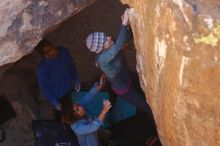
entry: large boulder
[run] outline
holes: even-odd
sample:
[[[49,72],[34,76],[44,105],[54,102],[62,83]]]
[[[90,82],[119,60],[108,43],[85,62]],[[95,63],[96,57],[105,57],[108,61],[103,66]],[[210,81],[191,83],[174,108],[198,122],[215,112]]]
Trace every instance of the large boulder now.
[[[160,138],[164,146],[215,146],[220,145],[220,94],[220,8],[220,0],[214,0],[209,1],[199,0],[183,0],[151,1],[141,0],[137,1],[127,0],[120,0],[125,3],[129,4],[132,8],[130,12],[131,16],[131,24],[134,35],[135,46],[137,50],[137,68],[144,92],[147,96],[147,100],[152,108]]]
[[[0,45],[0,66],[7,63],[14,62],[21,58],[23,56],[30,53],[37,44],[42,38],[46,34],[55,28],[59,24],[66,19],[80,11],[87,6],[94,2],[96,0],[15,0],[17,1],[11,0],[5,0],[0,2]]]

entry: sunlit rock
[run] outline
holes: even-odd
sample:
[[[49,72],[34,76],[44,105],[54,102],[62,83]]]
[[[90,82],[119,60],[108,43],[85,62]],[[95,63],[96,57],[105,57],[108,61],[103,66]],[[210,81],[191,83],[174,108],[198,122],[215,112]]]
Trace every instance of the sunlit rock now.
[[[131,24],[135,40],[135,46],[137,50],[137,71],[139,71],[139,77],[141,81],[141,85],[147,96],[147,101],[152,107],[159,135],[164,146],[215,146],[220,145],[220,105],[220,47],[220,0],[205,1],[201,0],[186,0],[152,1],[140,0],[136,1],[128,0],[120,0],[133,8],[130,12]]]

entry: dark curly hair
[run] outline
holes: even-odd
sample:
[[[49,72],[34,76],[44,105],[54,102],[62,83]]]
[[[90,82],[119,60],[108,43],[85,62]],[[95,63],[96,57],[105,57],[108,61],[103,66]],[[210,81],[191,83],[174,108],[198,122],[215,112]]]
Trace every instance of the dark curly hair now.
[[[71,100],[71,99],[67,97],[63,97],[65,98],[62,98],[61,103],[61,110],[62,108],[61,117],[61,122],[65,124],[71,124],[79,120],[81,118],[74,112],[73,108],[73,104],[74,104]]]
[[[54,44],[48,40],[46,39],[42,39],[37,45],[35,48],[35,50],[41,54],[42,56],[44,53],[44,49],[48,47],[51,47],[56,48]]]

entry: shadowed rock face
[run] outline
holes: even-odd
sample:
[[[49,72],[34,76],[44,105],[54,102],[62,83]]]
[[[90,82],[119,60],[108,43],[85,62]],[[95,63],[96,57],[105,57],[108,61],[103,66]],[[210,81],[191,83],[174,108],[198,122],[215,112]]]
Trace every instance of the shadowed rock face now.
[[[135,42],[135,46],[137,50],[137,69],[139,72],[139,77],[142,82],[142,87],[153,110],[160,138],[164,146],[215,146],[220,145],[220,94],[220,33],[220,0],[214,0],[209,1],[199,0],[180,0],[158,1],[152,1],[140,0],[138,1],[126,0],[121,1],[130,5],[133,9],[131,12],[131,24],[134,34]]]
[[[2,126],[4,128],[7,135],[6,140],[2,144],[5,146],[30,146],[34,145],[34,140],[31,127],[33,119],[53,119],[53,113],[52,106],[47,102],[47,98],[42,96],[38,87],[35,70],[42,57],[35,51],[33,52],[23,57],[14,63],[4,65],[0,67],[0,95],[3,95],[11,104],[17,115],[16,118],[8,121]],[[125,8],[119,1],[105,0],[97,0],[94,4],[67,20],[45,37],[56,45],[63,45],[69,49],[79,71],[80,79],[82,83],[82,87],[89,88],[100,78],[101,73],[94,64],[95,60],[95,55],[86,48],[85,39],[90,32],[97,31],[103,31],[110,35],[115,36],[117,35],[121,21],[120,17]],[[128,62],[130,67],[135,71],[135,51],[132,44],[132,47],[128,48],[125,55],[129,58]]]
[[[0,2],[0,19],[1,17],[0,24],[1,24],[0,29],[0,66],[7,63],[13,62],[19,59],[23,56],[31,52],[33,49],[42,38],[45,33],[49,32],[57,26],[61,22],[80,11],[87,6],[94,2],[96,0],[43,0],[39,1],[31,0],[16,0],[16,2],[13,0],[5,0]]]

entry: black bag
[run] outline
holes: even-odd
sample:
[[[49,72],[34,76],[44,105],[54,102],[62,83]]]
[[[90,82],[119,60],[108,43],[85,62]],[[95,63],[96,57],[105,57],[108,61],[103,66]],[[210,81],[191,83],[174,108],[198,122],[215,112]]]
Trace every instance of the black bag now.
[[[76,135],[75,134],[72,130],[69,125],[59,123],[58,121],[54,120],[33,120],[32,123],[32,127],[35,139],[35,142],[36,146],[79,146]]]

